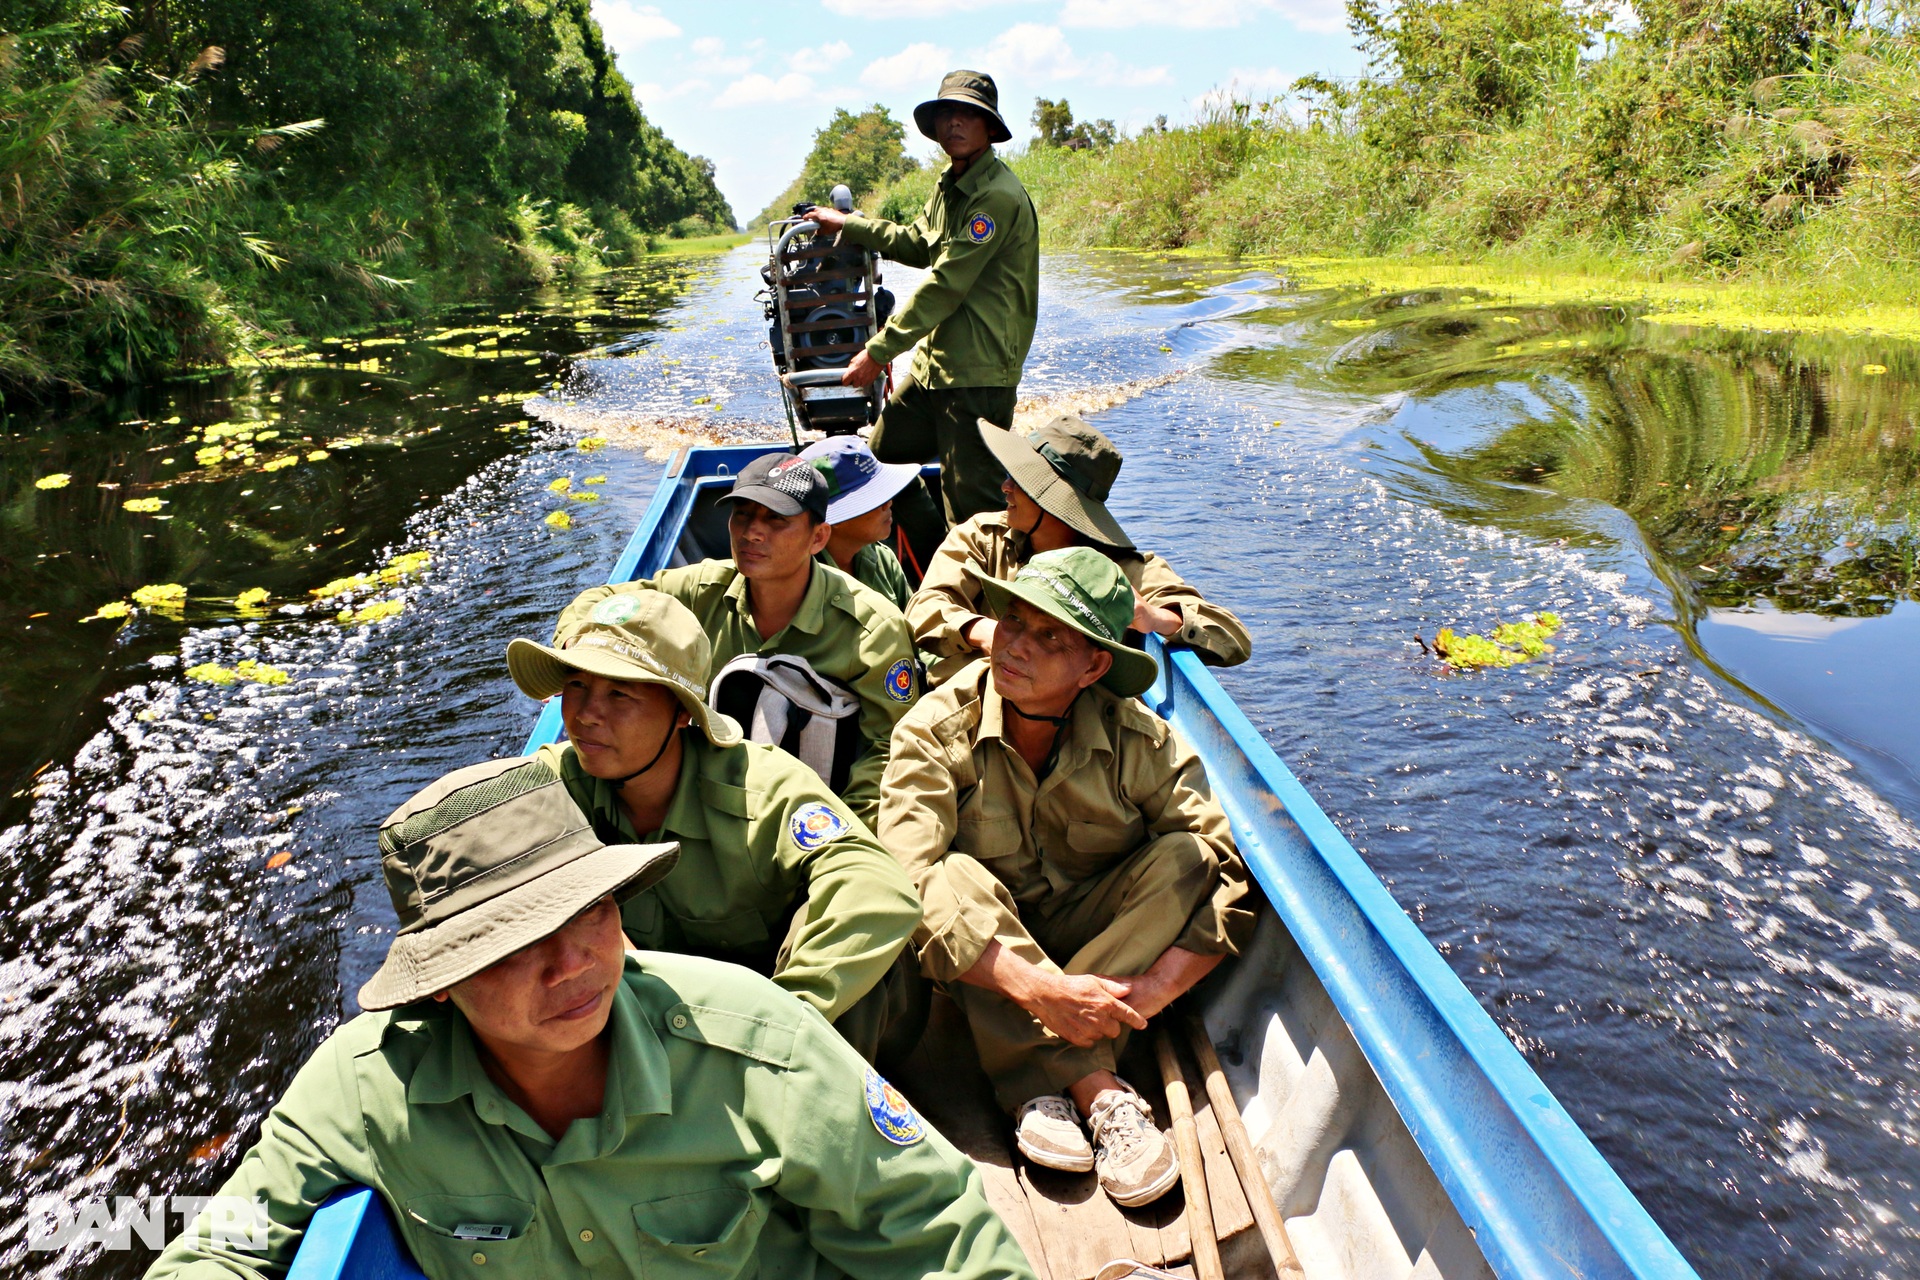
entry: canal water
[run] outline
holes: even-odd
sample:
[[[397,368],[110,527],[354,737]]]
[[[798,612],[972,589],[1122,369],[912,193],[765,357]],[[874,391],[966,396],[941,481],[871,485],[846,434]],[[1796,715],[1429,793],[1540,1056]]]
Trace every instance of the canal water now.
[[[1610,307],[1530,307],[1459,293],[1326,292],[1231,262],[1052,255],[1025,390],[1052,405],[1118,401],[1097,419],[1129,457],[1113,504],[1130,531],[1249,622],[1256,656],[1223,681],[1682,1250],[1709,1276],[1896,1276],[1919,1271],[1920,785],[1920,352],[1874,339],[1686,331]],[[405,340],[333,342],[301,367],[162,386],[60,421],[14,417],[0,440],[0,779],[0,1153],[8,1193],[84,1198],[212,1191],[307,1053],[342,1018],[391,937],[373,832],[382,816],[441,771],[517,750],[537,712],[504,677],[505,642],[546,633],[560,605],[605,574],[677,443],[780,435],[749,249],[709,259],[657,259],[587,286],[472,308]],[[1439,628],[1476,633],[1541,610],[1563,620],[1546,659],[1503,669],[1455,673],[1428,653]],[[20,1218],[0,1218],[0,1270],[32,1276],[136,1276],[149,1254],[27,1253]]]

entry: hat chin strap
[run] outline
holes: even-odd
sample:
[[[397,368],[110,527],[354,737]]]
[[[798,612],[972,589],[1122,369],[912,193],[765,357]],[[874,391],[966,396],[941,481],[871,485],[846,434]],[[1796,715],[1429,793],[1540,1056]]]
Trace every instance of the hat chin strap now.
[[[620,778],[606,780],[616,790],[623,789],[626,784],[647,773],[658,764],[668,747],[678,736],[680,728],[676,727],[664,736],[659,748],[646,765]]]
[[[1065,727],[1071,718],[1073,708],[1080,694],[1076,692],[1074,700],[1069,703],[1065,714],[1057,716],[1038,715],[1026,712],[1009,699],[1002,696],[1002,704],[1020,718],[1025,720],[1050,724],[1057,730]]]

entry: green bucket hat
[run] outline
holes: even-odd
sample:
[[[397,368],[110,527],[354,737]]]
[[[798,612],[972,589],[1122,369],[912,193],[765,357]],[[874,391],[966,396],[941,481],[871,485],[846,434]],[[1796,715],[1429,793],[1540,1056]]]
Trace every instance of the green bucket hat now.
[[[968,70],[953,70],[943,77],[937,96],[916,106],[913,111],[914,123],[924,136],[938,141],[933,128],[934,113],[943,102],[961,103],[983,111],[989,119],[989,140],[994,143],[1008,142],[1013,136],[999,113],[997,87],[992,77],[985,73]]]
[[[552,934],[609,893],[622,900],[648,888],[670,872],[679,857],[679,844],[603,845],[555,772],[535,758],[490,761],[445,775],[393,812],[381,826],[379,838],[384,876],[400,926],[381,967],[357,994],[363,1010],[390,1009],[431,997]]]
[[[1129,581],[1113,562],[1091,547],[1069,547],[1035,554],[1008,583],[990,577],[970,563],[965,570],[978,581],[996,617],[1005,617],[1011,599],[1021,600],[1067,624],[1113,656],[1113,665],[1099,683],[1110,691],[1125,698],[1139,695],[1152,686],[1159,672],[1153,656],[1127,645],[1124,638],[1133,618],[1135,596]]]
[[[643,588],[609,595],[593,606],[584,622],[555,633],[553,646],[524,639],[511,640],[506,653],[509,672],[516,685],[529,696],[543,701],[560,693],[571,671],[585,671],[611,679],[661,685],[673,693],[711,744],[721,747],[736,745],[745,739],[740,724],[705,703],[712,645],[694,615],[683,604],[663,592]]]
[[[1124,459],[1111,440],[1077,415],[1063,415],[1023,436],[981,419],[977,422],[984,442],[1017,485],[1046,512],[1056,517],[1083,536],[1107,545],[1130,550],[1135,545],[1104,505]]]

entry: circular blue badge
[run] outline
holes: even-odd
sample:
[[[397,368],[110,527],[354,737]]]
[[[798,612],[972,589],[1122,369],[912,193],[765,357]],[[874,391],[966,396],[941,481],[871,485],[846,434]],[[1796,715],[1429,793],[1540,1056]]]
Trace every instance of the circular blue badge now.
[[[867,1108],[877,1131],[890,1142],[905,1147],[920,1141],[925,1135],[924,1125],[905,1096],[870,1067],[865,1072],[864,1097]]]
[[[914,667],[911,659],[901,659],[890,667],[885,678],[885,690],[888,697],[898,702],[907,702],[912,699],[914,690]]]
[[[848,829],[847,821],[826,803],[816,801],[807,803],[794,811],[789,820],[790,837],[801,850],[811,850],[844,834]]]
[[[975,244],[985,244],[995,232],[995,224],[991,217],[983,213],[977,213],[969,220],[968,235]]]

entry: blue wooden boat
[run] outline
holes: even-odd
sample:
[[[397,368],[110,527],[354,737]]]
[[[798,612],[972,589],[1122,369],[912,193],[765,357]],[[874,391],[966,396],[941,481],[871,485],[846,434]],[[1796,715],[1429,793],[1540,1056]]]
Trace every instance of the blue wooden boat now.
[[[1144,699],[1199,751],[1251,869],[1270,904],[1247,955],[1204,988],[1203,1018],[1307,1280],[1483,1277],[1680,1280],[1696,1273],[1220,685],[1192,653],[1158,646],[1162,677]],[[1175,1268],[1191,1253],[1181,1210],[1120,1211],[1072,1178],[1017,1166],[1007,1153],[1005,1124],[984,1101],[963,1045],[922,1047],[898,1082],[981,1168],[995,1204],[1051,1280],[1094,1280],[1102,1260],[1124,1255]],[[673,458],[642,522],[608,578],[615,584],[726,552],[725,516],[714,500],[765,446],[687,449]],[[377,1199],[364,1189],[336,1198],[317,1214],[292,1273],[294,1280],[417,1276]],[[1230,1186],[1213,1205],[1228,1275],[1272,1275],[1242,1200]],[[1217,1118],[1199,1115],[1210,1185],[1224,1161]],[[558,704],[548,705],[526,747],[532,750],[560,735]],[[960,1034],[937,1015],[928,1042]]]

